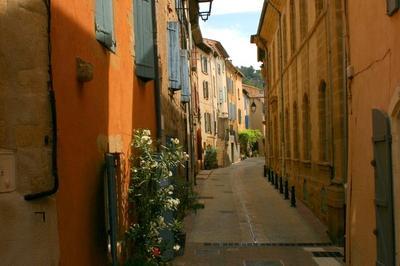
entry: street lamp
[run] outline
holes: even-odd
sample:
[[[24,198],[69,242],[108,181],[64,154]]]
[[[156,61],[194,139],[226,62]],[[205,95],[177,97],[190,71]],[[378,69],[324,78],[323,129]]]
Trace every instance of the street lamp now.
[[[199,8],[199,15],[200,17],[203,21],[207,21],[211,13],[212,3],[213,0],[198,0]]]
[[[254,101],[253,102],[251,105],[251,109],[252,113],[255,113],[256,111],[256,105]]]

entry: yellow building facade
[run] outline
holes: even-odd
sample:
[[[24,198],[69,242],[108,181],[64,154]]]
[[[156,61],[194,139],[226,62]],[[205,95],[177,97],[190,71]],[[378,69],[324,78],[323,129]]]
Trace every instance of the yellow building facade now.
[[[297,198],[307,205],[327,226],[330,237],[336,243],[344,243],[345,199],[345,188],[347,167],[346,126],[345,120],[346,110],[344,67],[344,43],[342,37],[344,33],[344,18],[342,1],[306,0],[265,1],[259,23],[257,34],[252,36],[252,42],[258,46],[258,59],[263,62],[262,72],[266,82],[266,162],[267,172],[277,176],[284,181],[288,181],[288,188],[294,186]]]

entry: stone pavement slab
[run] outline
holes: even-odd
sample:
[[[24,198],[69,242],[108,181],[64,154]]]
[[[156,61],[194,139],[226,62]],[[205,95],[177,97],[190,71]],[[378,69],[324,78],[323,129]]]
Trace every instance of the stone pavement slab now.
[[[285,265],[340,265],[341,258],[315,257],[313,251],[308,249],[313,248],[317,251],[332,250],[338,251],[337,247],[332,247],[324,226],[306,207],[299,203],[297,208],[291,208],[289,200],[284,200],[282,195],[270,185],[263,176],[264,158],[251,158],[226,168],[215,169],[208,173],[208,178],[198,180],[196,190],[199,194],[200,199],[206,207],[188,216],[185,221],[185,228],[187,232],[187,248],[184,256],[175,260],[173,265],[252,265],[281,262]]]

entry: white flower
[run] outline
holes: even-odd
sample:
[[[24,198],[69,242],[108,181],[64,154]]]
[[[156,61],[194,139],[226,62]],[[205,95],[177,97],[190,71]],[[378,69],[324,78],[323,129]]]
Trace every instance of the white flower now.
[[[136,173],[138,172],[137,169],[134,169],[133,172]]]
[[[189,160],[189,155],[185,152],[183,152],[183,157],[185,160]]]
[[[179,143],[179,139],[178,138],[174,138],[173,140],[172,138],[172,142],[176,145],[180,144]]]
[[[180,245],[177,244],[173,246],[173,248],[176,252],[177,251],[180,249]]]
[[[168,194],[171,195],[173,194],[173,191],[168,191]]]
[[[150,136],[151,134],[150,130],[146,129],[144,131],[143,129],[143,134],[146,136]]]
[[[151,164],[151,168],[156,168],[158,165],[159,164],[155,161]]]
[[[173,174],[171,171],[169,171],[168,175],[170,178]]]

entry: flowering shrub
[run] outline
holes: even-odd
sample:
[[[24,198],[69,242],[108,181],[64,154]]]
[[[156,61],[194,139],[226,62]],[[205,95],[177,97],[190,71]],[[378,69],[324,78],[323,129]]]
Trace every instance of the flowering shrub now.
[[[179,250],[179,245],[169,246],[164,240],[161,232],[167,230],[174,232],[178,230],[177,225],[180,221],[167,221],[164,218],[168,212],[176,211],[180,203],[179,199],[174,197],[174,186],[168,184],[167,180],[173,175],[172,170],[179,166],[183,166],[183,162],[188,159],[188,155],[183,151],[178,139],[173,139],[170,145],[161,147],[160,151],[156,152],[153,145],[149,130],[143,129],[135,131],[134,137],[132,145],[135,149],[137,156],[131,158],[131,184],[129,190],[129,200],[134,203],[137,219],[136,223],[132,224],[127,233],[128,238],[134,241],[136,255],[145,260],[149,265],[156,264],[162,260],[163,253],[168,249],[175,250]]]

